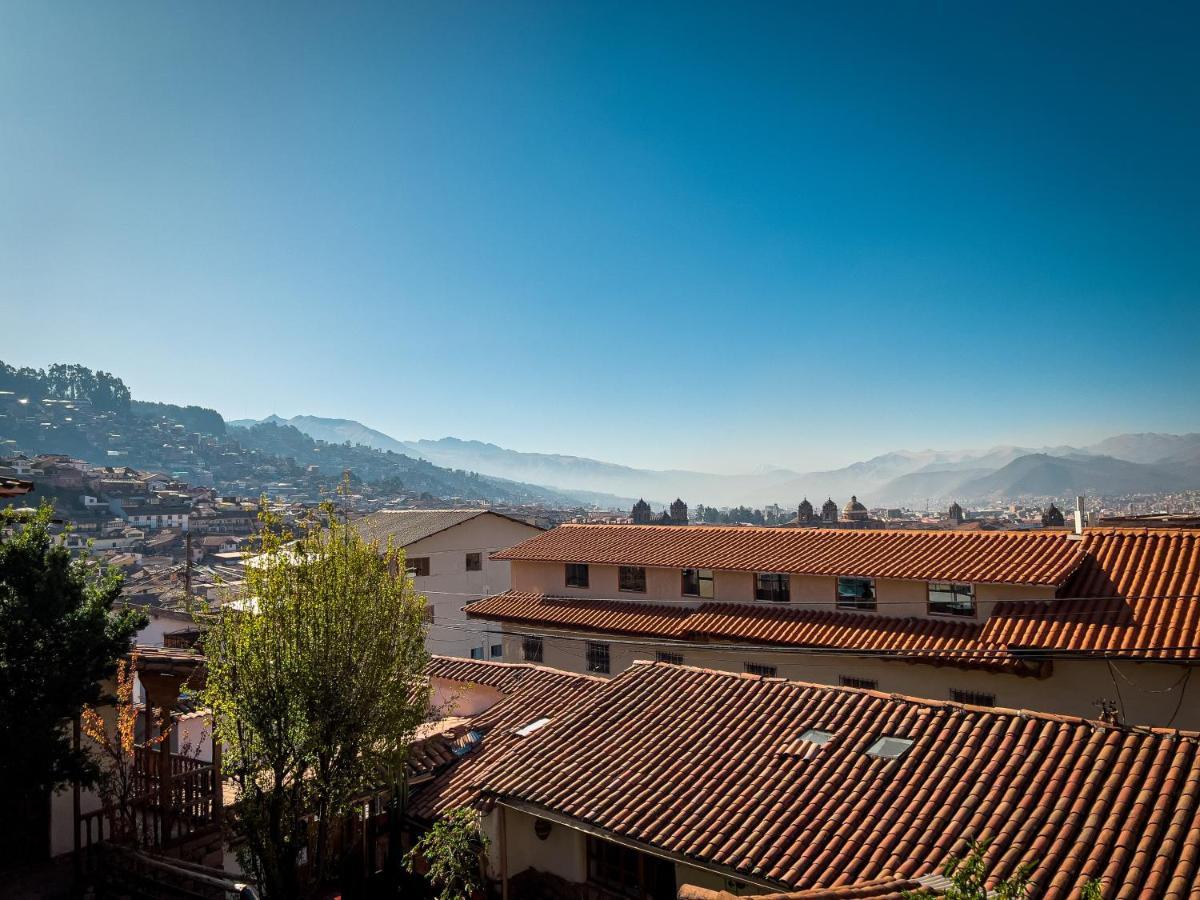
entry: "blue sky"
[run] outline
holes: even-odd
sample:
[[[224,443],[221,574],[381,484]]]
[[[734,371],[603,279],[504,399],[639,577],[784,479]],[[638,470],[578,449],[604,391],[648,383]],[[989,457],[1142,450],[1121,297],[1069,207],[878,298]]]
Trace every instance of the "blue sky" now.
[[[802,468],[843,464],[887,449],[1085,442],[1125,430],[1200,430],[1200,71],[1196,5],[941,4],[293,3],[6,3],[0,17],[0,359],[22,365],[74,360],[122,375],[138,397],[211,405],[230,417],[304,413],[358,419],[401,438],[458,436],[640,465],[746,471],[767,463]]]

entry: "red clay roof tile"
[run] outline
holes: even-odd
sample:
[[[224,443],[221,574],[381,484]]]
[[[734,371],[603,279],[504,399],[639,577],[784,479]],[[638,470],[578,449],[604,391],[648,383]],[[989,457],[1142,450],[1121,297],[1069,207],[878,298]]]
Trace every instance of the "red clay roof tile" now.
[[[1015,584],[1060,585],[1082,561],[1081,545],[1062,531],[1010,532],[947,532],[699,526],[573,525],[568,523],[493,555],[495,559],[569,562],[677,568],[697,567],[741,571],[768,571],[815,575],[858,575],[866,577]]]
[[[995,878],[1007,877],[1024,861],[1034,864],[1035,896],[1074,899],[1086,878],[1098,877],[1105,896],[1157,897],[1200,893],[1200,749],[1196,735],[1129,729],[1061,716],[974,707],[645,662],[626,671],[538,735],[519,745],[477,780],[485,794],[505,802],[546,810],[703,865],[722,867],[796,891],[847,889],[843,896],[856,897],[855,886],[874,889],[937,871],[949,855],[963,853],[968,839],[991,838],[986,860]],[[870,756],[866,750],[882,735],[903,736],[914,743],[899,759]],[[830,731],[834,739],[806,754],[794,752],[797,737],[810,727]]]

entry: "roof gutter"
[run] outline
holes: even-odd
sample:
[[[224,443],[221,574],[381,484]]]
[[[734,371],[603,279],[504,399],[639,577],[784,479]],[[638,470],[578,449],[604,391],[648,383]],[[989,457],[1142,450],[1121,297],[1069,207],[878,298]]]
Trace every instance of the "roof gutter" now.
[[[721,877],[735,880],[774,892],[794,890],[792,886],[784,882],[757,878],[727,867],[699,862],[683,854],[676,853],[618,835],[610,831],[565,815],[553,812],[537,805],[495,795],[495,803],[509,809],[531,815],[640,852]]]

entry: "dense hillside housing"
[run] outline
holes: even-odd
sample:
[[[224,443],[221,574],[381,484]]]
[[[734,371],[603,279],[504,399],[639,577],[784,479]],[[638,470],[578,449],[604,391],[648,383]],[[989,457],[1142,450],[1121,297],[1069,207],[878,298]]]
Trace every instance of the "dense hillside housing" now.
[[[466,615],[500,633],[505,660],[538,662],[572,671],[615,676],[642,658],[928,697],[1076,715],[1104,714],[1142,725],[1200,727],[1200,705],[1188,695],[1193,668],[1200,659],[1200,530],[1091,528],[1079,535],[1064,531],[1010,532],[904,532],[803,529],[565,525],[495,555],[512,563],[512,590],[468,605]]]

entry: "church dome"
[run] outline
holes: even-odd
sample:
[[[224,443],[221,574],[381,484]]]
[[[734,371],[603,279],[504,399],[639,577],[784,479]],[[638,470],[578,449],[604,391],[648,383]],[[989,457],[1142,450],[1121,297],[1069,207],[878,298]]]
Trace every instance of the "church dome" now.
[[[837,511],[837,504],[830,498],[824,503],[822,508],[823,512]]]
[[[867,512],[867,508],[863,504],[858,501],[856,496],[852,496],[849,502],[845,506],[843,512],[847,515],[856,512]]]
[[[803,515],[811,515],[813,512],[813,506],[805,497],[799,505],[799,512]]]

